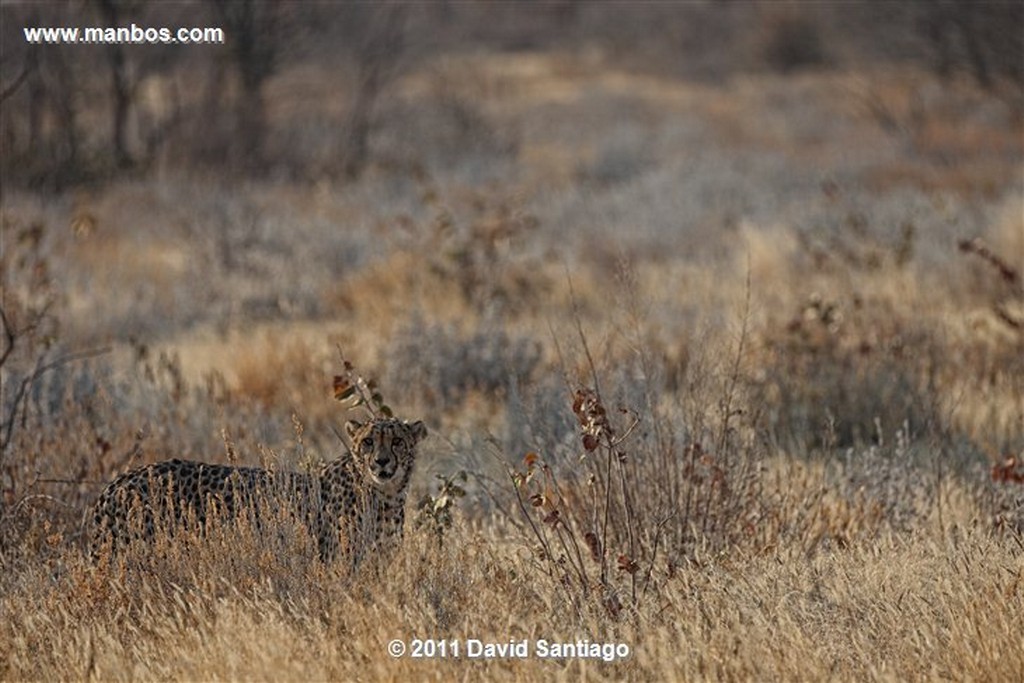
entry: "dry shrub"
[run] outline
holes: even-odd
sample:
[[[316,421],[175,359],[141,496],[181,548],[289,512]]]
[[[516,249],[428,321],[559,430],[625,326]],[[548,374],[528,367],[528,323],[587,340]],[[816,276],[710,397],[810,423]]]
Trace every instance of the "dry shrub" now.
[[[798,13],[780,13],[769,18],[765,32],[763,51],[765,60],[769,66],[782,72],[789,72],[800,68],[819,67],[827,63],[828,59],[825,43],[813,16],[808,16],[810,8],[804,7]]]
[[[833,446],[846,447],[878,442],[907,424],[916,433],[941,428],[941,409],[932,384],[939,348],[926,333],[884,321],[894,320],[868,303],[855,299],[849,304],[813,295],[798,313],[779,329],[770,329],[765,333],[763,367],[754,379],[755,404],[763,406],[770,430],[781,442],[798,446]]]
[[[425,167],[438,171],[453,169],[463,166],[474,169],[489,168],[513,157],[518,145],[515,132],[506,126],[498,126],[473,100],[462,95],[457,90],[458,86],[446,74],[437,74],[426,88],[431,90],[426,96],[396,100],[381,109],[377,135],[373,141],[374,155],[385,166],[392,165],[399,168]]]
[[[646,601],[655,600],[680,567],[702,563],[748,546],[761,512],[759,460],[765,455],[754,448],[749,427],[742,415],[741,385],[734,357],[715,373],[702,362],[693,362],[683,372],[686,386],[713,388],[714,394],[698,406],[663,401],[659,377],[665,377],[664,369],[655,367],[658,356],[626,342],[635,353],[631,362],[604,348],[609,367],[600,372],[578,317],[576,321],[583,371],[577,379],[569,379],[561,408],[553,405],[549,391],[541,390],[539,400],[524,395],[515,428],[527,433],[510,435],[509,444],[526,444],[527,453],[508,453],[514,498],[499,508],[517,511],[515,522],[533,551],[533,560],[579,620],[593,612],[615,621],[634,615]],[[739,357],[746,353],[743,340],[734,352]]]
[[[388,256],[334,287],[327,295],[340,310],[349,311],[364,307],[375,314],[373,318],[392,319],[417,308],[427,308],[441,317],[484,315],[494,313],[521,315],[531,312],[530,305],[545,293],[551,285],[540,260],[530,249],[530,238],[539,225],[536,217],[520,208],[514,199],[494,198],[476,191],[467,191],[444,202],[428,177],[421,180],[423,202],[430,219],[420,222],[407,215],[398,215],[386,228],[395,238],[395,248]]]
[[[596,390],[582,387],[575,392],[571,411],[576,423],[576,440],[550,439],[558,430],[535,425],[531,432],[537,446],[511,467],[516,496],[504,509],[518,510],[520,527],[539,571],[543,571],[580,619],[592,609],[616,621],[658,598],[679,572],[764,552],[800,559],[874,541],[887,534],[906,533],[930,517],[937,496],[934,477],[921,475],[931,455],[915,443],[905,427],[879,446],[854,450],[829,462],[806,463],[772,456],[749,423],[755,414],[744,407],[751,398],[741,395],[741,378],[702,379],[716,388],[699,410],[659,405],[652,414],[620,406],[611,411]],[[603,382],[603,391],[621,397],[621,387]]]
[[[294,409],[299,406],[315,405],[321,402],[326,393],[326,381],[316,362],[317,355],[303,338],[281,338],[285,333],[268,333],[258,342],[240,346],[233,355],[230,368],[224,368],[224,374],[234,379],[232,390],[242,400],[255,402],[267,408]]]
[[[957,416],[969,433],[992,452],[990,457],[994,463],[1008,453],[1015,453],[1024,438],[1024,313],[1024,223],[1021,218],[1019,198],[1010,197],[999,209],[984,236],[964,236],[956,243],[960,254],[958,287],[951,289],[950,296],[960,304],[960,315],[950,324],[945,356],[958,362],[948,367],[949,381],[965,397]]]
[[[1021,208],[1020,202],[1010,200],[996,216],[985,236],[962,237],[957,244],[958,250],[966,257],[964,265],[967,272],[967,291],[959,292],[960,297],[974,303],[978,302],[988,304],[1007,327],[1017,332],[1024,330],[1024,317],[1018,318],[1019,308],[1024,308],[1024,236],[1024,221],[1018,213]]]
[[[463,334],[453,325],[431,324],[416,314],[395,332],[388,354],[388,384],[402,387],[433,409],[452,410],[474,392],[499,400],[508,394],[511,385],[530,384],[540,365],[542,354],[541,344],[529,337],[510,333],[497,321],[483,321],[478,329]]]
[[[1012,98],[994,99],[980,87],[962,80],[945,81],[910,70],[902,72],[879,73],[871,79],[869,87],[859,89],[854,98],[872,121],[911,152],[867,169],[864,179],[868,187],[877,193],[890,192],[894,187],[904,185],[932,192],[944,192],[974,199],[997,200],[1007,188],[1006,178],[1018,175],[1022,150],[1022,120]]]
[[[802,448],[862,446],[888,438],[907,425],[916,434],[946,427],[940,383],[945,371],[945,338],[936,327],[937,313],[923,304],[934,299],[922,290],[917,272],[918,228],[907,219],[891,237],[881,237],[861,212],[853,210],[839,214],[836,230],[784,233],[776,246],[764,245],[765,239],[746,237],[752,252],[751,267],[761,281],[782,279],[765,297],[766,312],[753,344],[754,351],[745,378],[749,384],[751,409],[760,412],[769,433],[780,444]]]

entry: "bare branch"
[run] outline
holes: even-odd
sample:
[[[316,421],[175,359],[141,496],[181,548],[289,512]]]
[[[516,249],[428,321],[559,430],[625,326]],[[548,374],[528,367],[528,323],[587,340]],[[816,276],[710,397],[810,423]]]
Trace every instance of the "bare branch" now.
[[[34,69],[34,65],[29,61],[22,69],[20,73],[9,86],[5,87],[0,93],[0,103],[2,103],[14,94],[27,79],[28,77]]]
[[[5,347],[2,354],[0,354],[0,368],[4,365],[14,348],[16,339],[13,329],[2,306],[0,306],[0,321],[3,325],[5,341]]]
[[[9,414],[0,428],[0,432],[3,436],[0,445],[0,454],[5,453],[12,440],[14,429],[14,424],[18,411],[26,396],[29,387],[45,373],[71,363],[103,355],[110,352],[110,346],[97,349],[71,353],[61,357],[49,363],[42,364],[42,360],[46,356],[41,356],[35,370],[21,381],[12,403]]]

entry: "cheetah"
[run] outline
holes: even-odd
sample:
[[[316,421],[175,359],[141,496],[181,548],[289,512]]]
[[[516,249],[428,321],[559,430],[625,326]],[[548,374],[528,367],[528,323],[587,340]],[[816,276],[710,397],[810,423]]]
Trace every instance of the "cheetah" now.
[[[105,547],[115,552],[134,539],[153,540],[156,533],[173,534],[176,529],[189,528],[202,532],[209,522],[234,519],[245,514],[259,526],[260,503],[283,501],[311,532],[324,562],[331,562],[341,554],[355,567],[367,553],[380,552],[402,538],[407,490],[414,464],[416,446],[428,433],[422,421],[411,423],[392,418],[375,418],[365,423],[350,420],[345,427],[352,444],[351,450],[313,472],[277,472],[255,467],[238,467],[175,459],[142,466],[124,473],[109,483],[89,512],[87,520],[91,522],[90,551],[95,560]]]

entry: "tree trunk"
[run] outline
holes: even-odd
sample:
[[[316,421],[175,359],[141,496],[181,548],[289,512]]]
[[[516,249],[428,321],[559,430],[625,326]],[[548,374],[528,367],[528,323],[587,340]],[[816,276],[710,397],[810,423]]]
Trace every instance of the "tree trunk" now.
[[[358,178],[367,163],[369,155],[369,136],[371,131],[372,111],[380,89],[379,65],[371,63],[366,65],[365,72],[360,74],[360,79],[349,115],[347,124],[342,171],[345,178],[351,180]]]
[[[119,45],[112,45],[110,51],[110,60],[112,80],[113,113],[112,124],[112,138],[115,162],[119,168],[126,168],[132,165],[133,160],[128,150],[127,137],[127,129],[132,101],[132,88],[127,75],[127,66],[123,47]]]
[[[132,164],[132,159],[128,150],[127,137],[128,120],[133,102],[133,86],[129,77],[126,53],[123,45],[112,44],[108,46],[108,61],[111,73],[112,116],[111,121],[111,141],[115,163],[120,168],[126,168]],[[99,0],[98,3],[101,14],[109,26],[120,26],[124,24],[125,16],[132,9],[115,0]]]
[[[266,116],[262,90],[263,78],[242,77],[242,92],[237,105],[236,115],[239,128],[239,136],[241,148],[238,158],[242,165],[250,171],[258,171],[264,158],[263,149],[266,125]]]

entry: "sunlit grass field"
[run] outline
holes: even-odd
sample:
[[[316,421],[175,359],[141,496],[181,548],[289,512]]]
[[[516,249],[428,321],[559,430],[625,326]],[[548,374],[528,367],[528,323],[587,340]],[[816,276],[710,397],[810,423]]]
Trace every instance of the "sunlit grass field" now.
[[[357,183],[250,180],[170,172],[52,196],[6,191],[2,202],[4,343],[0,531],[0,678],[7,680],[1024,680],[1024,126],[1008,102],[965,83],[943,85],[913,70],[742,76],[712,87],[632,74],[564,55],[524,54],[442,60],[408,72],[384,105],[373,165]],[[402,550],[355,573],[319,562],[308,537],[231,528],[205,539],[179,537],[94,563],[84,552],[84,513],[107,481],[132,465],[174,457],[298,468],[340,453],[339,426],[359,412],[333,399],[331,387],[345,357],[378,386],[398,416],[426,421],[432,435],[421,445]],[[585,642],[627,645],[626,658],[468,657],[469,639],[494,643]],[[302,145],[309,130],[285,104],[323,75],[284,71],[270,84],[270,122],[282,145]],[[392,657],[387,646],[394,639],[458,641],[460,657]]]

